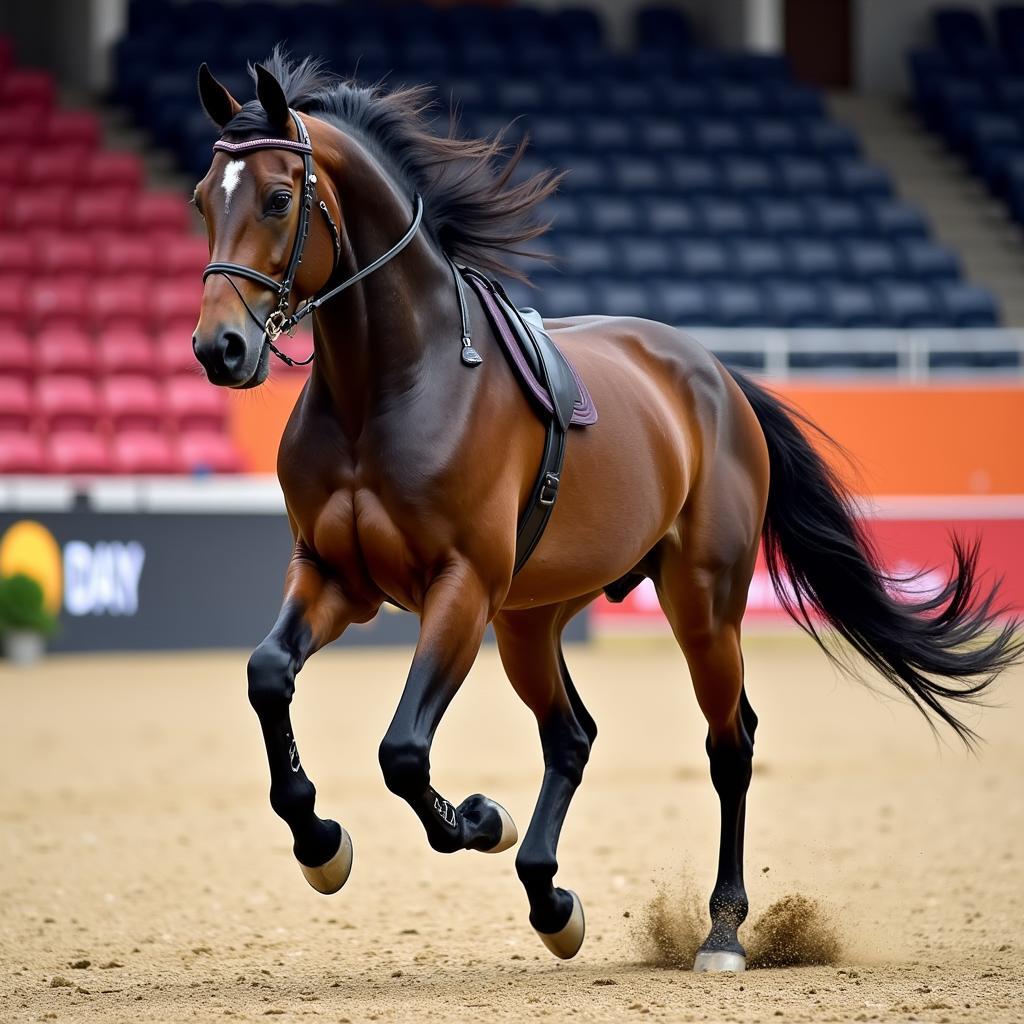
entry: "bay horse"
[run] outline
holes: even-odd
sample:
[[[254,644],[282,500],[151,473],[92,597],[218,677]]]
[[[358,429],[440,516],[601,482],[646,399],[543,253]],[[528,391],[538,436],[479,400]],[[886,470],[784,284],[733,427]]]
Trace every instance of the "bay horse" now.
[[[270,768],[270,803],[293,833],[295,854],[309,883],[323,894],[339,891],[352,869],[352,839],[337,822],[316,815],[314,787],[301,761],[288,714],[297,674],[310,656],[390,601],[419,615],[420,635],[402,696],[378,751],[385,786],[412,806],[434,850],[500,852],[517,842],[516,826],[498,802],[477,793],[456,806],[433,788],[429,759],[432,737],[492,625],[507,678],[537,719],[545,768],[537,806],[514,863],[529,900],[529,921],[554,955],[575,956],[585,936],[582,904],[573,891],[554,886],[558,836],[598,731],[565,666],[560,636],[568,621],[604,592],[618,597],[650,577],[686,661],[699,706],[706,719],[710,775],[721,804],[720,856],[710,904],[711,928],[693,964],[696,970],[743,970],[746,956],[736,933],[748,910],[742,866],[745,806],[757,719],[745,692],[740,624],[760,542],[779,598],[794,618],[824,646],[826,625],[926,714],[942,720],[969,744],[974,734],[944,703],[977,701],[998,673],[1022,655],[1015,622],[995,626],[995,593],[977,579],[977,547],[954,542],[954,570],[939,594],[897,594],[856,521],[854,502],[812,439],[816,430],[769,392],[723,364],[679,329],[642,319],[586,315],[543,324],[578,370],[599,410],[599,422],[570,436],[551,521],[525,566],[515,573],[517,525],[530,500],[546,434],[506,361],[477,293],[453,285],[453,260],[492,272],[515,273],[508,257],[542,232],[533,215],[559,181],[552,172],[515,183],[522,145],[505,161],[501,137],[485,142],[435,134],[426,118],[426,91],[366,89],[331,78],[315,60],[295,64],[279,52],[252,70],[258,98],[241,105],[203,64],[199,97],[222,135],[193,199],[206,222],[211,252],[193,348],[211,383],[245,389],[263,383],[282,334],[307,312],[314,317],[313,367],[281,439],[277,468],[294,541],[279,618],[248,662],[248,696],[261,724]]]

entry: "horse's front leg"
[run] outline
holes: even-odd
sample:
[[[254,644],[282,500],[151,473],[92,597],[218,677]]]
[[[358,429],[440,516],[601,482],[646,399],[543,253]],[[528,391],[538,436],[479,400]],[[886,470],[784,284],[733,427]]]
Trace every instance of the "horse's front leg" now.
[[[456,807],[431,787],[429,756],[434,735],[446,709],[468,673],[479,651],[488,618],[489,602],[486,590],[471,567],[454,565],[436,579],[425,595],[418,643],[402,697],[378,752],[386,786],[410,805],[423,824],[432,848],[446,853],[467,848],[496,853],[513,845],[519,837],[508,813],[494,801],[477,793]]]
[[[346,883],[352,864],[352,844],[349,835],[336,821],[318,818],[314,810],[316,789],[303,768],[290,721],[289,707],[294,693],[295,678],[308,656],[338,637],[356,617],[353,606],[336,582],[325,578],[317,564],[298,553],[289,566],[285,603],[271,632],[252,654],[248,664],[248,697],[260,720],[269,762],[271,780],[270,801],[275,812],[288,824],[294,839],[294,853],[310,886],[327,895],[337,891]]]

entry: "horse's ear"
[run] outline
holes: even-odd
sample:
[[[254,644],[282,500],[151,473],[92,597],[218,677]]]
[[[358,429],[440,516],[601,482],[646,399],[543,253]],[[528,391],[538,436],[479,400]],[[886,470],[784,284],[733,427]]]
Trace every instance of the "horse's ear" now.
[[[266,69],[262,64],[255,64],[256,78],[256,90],[258,99],[266,112],[271,125],[277,128],[282,128],[287,124],[289,117],[289,106],[283,88],[273,74]]]
[[[204,62],[200,67],[198,73],[198,89],[201,102],[204,109],[217,126],[223,128],[241,108],[240,104],[233,98],[225,86],[220,83],[209,70],[208,65]]]

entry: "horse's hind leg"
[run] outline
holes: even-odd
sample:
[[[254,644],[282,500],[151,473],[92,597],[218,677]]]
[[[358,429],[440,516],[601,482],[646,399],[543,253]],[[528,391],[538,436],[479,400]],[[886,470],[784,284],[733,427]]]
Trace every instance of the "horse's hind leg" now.
[[[551,951],[564,960],[575,955],[583,941],[585,928],[582,907],[576,894],[552,885],[557,868],[556,850],[561,829],[573,795],[580,782],[598,728],[583,705],[569,675],[561,650],[560,633],[573,614],[589,601],[589,597],[577,604],[503,613],[494,622],[502,661],[513,687],[537,718],[545,765],[542,786],[531,822],[516,859],[517,872],[526,890],[530,905],[530,922]]]
[[[314,809],[316,791],[301,763],[288,712],[294,692],[296,675],[312,652],[337,637],[354,618],[353,610],[335,583],[326,581],[311,562],[297,557],[290,566],[287,598],[272,631],[251,655],[248,665],[248,697],[261,723],[271,775],[270,803],[277,814],[287,823],[293,835],[295,855],[310,886],[327,895],[339,890],[348,878],[352,861],[352,844],[347,832],[336,821],[318,818]]]
[[[754,733],[757,720],[744,692],[740,626],[756,548],[728,568],[701,567],[677,550],[665,552],[660,568],[658,593],[688,663],[696,696],[709,728],[706,745],[713,784],[720,798],[721,816],[720,845],[717,878],[710,901],[711,929],[695,958],[694,969],[698,971],[736,971],[745,969],[745,952],[736,935],[749,910],[743,879],[743,849],[746,794],[751,776]]]

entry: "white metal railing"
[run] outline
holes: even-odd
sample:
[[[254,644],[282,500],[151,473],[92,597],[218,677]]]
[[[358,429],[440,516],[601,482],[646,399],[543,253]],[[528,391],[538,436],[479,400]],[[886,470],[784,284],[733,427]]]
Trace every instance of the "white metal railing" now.
[[[986,329],[801,329],[689,327],[686,331],[721,357],[753,356],[754,369],[776,379],[798,376],[851,375],[894,378],[903,381],[915,382],[952,377],[1019,379],[1024,376],[1024,329],[1008,328]],[[1000,356],[1000,366],[973,362],[972,357]],[[857,357],[866,355],[878,360],[877,365],[859,364]],[[944,365],[935,365],[935,357],[954,357]]]

